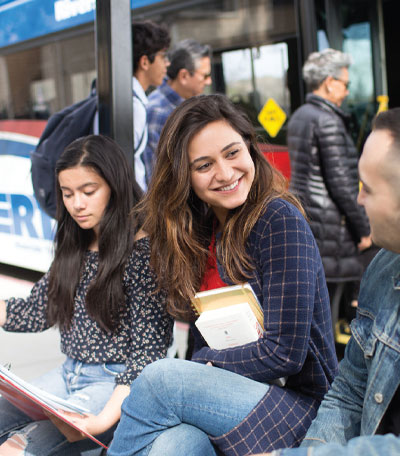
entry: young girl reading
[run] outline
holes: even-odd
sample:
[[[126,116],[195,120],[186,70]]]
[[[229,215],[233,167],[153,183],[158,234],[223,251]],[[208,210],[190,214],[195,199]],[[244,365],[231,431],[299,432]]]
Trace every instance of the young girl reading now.
[[[212,285],[250,283],[263,308],[265,331],[256,342],[221,350],[210,349],[197,333],[193,361],[166,359],[148,365],[132,385],[130,396],[124,401],[121,419],[108,452],[109,456],[146,455],[217,455],[245,455],[299,444],[317,411],[318,406],[338,370],[332,332],[329,301],[322,264],[315,241],[298,202],[287,192],[283,179],[268,163],[259,151],[251,123],[222,94],[191,98],[179,106],[169,118],[161,134],[155,170],[149,191],[139,208],[143,228],[150,236],[151,262],[161,286],[168,292],[168,309],[172,315],[193,321],[195,316],[190,304],[195,293]],[[212,269],[209,252],[215,236],[217,269]],[[272,383],[282,377],[288,378],[284,388]]]
[[[6,331],[27,332],[38,332],[57,325],[61,334],[61,348],[67,359],[61,367],[46,374],[33,383],[45,390],[89,410],[92,414],[80,419],[80,424],[89,433],[97,435],[107,430],[119,420],[122,401],[129,394],[129,386],[147,364],[164,357],[171,340],[172,320],[165,310],[165,294],[158,292],[154,276],[149,266],[150,251],[148,238],[135,236],[130,210],[137,200],[133,187],[133,177],[123,152],[114,141],[106,137],[92,135],[75,141],[64,151],[56,165],[57,183],[57,228],[55,238],[55,257],[50,269],[34,287],[26,300],[13,298],[0,302],[0,324]],[[90,440],[70,443],[50,420],[35,422],[4,399],[0,400],[0,455],[28,455],[43,456],[56,454],[79,455],[97,445]]]

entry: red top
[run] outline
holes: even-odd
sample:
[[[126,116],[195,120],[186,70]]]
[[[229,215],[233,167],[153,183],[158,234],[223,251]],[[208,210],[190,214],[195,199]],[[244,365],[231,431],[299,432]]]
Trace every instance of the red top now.
[[[208,258],[206,268],[200,289],[200,291],[210,290],[227,286],[227,284],[223,282],[219,274],[217,265],[216,256],[215,234],[213,232],[209,248],[210,254]]]

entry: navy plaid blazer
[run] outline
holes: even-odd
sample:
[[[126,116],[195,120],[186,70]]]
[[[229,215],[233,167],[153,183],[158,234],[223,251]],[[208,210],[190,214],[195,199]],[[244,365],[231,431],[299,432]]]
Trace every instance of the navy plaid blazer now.
[[[247,252],[254,261],[255,269],[249,282],[263,307],[265,333],[258,341],[242,346],[221,350],[215,350],[203,345],[195,354],[192,360],[203,363],[211,361],[213,365],[264,383],[282,377],[288,378],[285,388],[272,385],[265,396],[247,417],[237,426],[224,435],[210,439],[224,455],[244,455],[299,445],[316,414],[319,404],[330,386],[337,371],[337,363],[333,335],[329,300],[322,263],[317,246],[309,226],[299,211],[290,203],[281,199],[274,199],[254,227],[248,239]],[[219,263],[219,272],[225,283],[229,282]],[[197,333],[196,338],[202,337]]]

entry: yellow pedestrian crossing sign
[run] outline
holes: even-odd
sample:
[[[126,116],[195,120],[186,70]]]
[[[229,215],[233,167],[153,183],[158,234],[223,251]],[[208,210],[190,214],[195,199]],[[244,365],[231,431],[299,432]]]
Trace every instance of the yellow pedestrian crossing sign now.
[[[378,95],[377,98],[377,100],[379,103],[377,114],[383,111],[387,111],[388,109],[388,105],[389,97],[386,95]]]
[[[269,98],[261,110],[258,116],[258,120],[260,123],[271,137],[276,137],[276,136],[285,122],[287,117],[286,114],[278,104],[273,98]]]

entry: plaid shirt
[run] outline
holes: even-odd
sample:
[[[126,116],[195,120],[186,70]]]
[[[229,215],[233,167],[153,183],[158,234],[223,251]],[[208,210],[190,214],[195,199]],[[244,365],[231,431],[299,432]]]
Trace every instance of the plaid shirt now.
[[[142,159],[144,162],[146,170],[146,181],[148,186],[152,175],[155,153],[162,129],[167,119],[174,109],[182,103],[185,100],[179,95],[168,85],[167,80],[165,80],[162,85],[151,93],[148,98],[147,111],[147,120],[148,136],[147,145],[143,153]]]
[[[255,270],[249,282],[263,307],[265,335],[256,342],[224,350],[215,350],[205,346],[195,353],[193,360],[203,363],[211,361],[213,365],[261,382],[269,383],[273,379],[288,377],[285,388],[272,385],[266,395],[244,421],[224,435],[210,439],[224,455],[244,455],[299,445],[316,414],[320,402],[330,386],[337,371],[337,362],[333,338],[329,299],[321,259],[312,233],[304,218],[293,205],[278,198],[271,202],[252,230],[248,240],[247,252],[254,262]],[[220,265],[218,265],[222,280],[229,282]],[[234,402],[234,391],[231,398]]]

